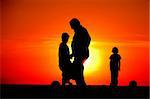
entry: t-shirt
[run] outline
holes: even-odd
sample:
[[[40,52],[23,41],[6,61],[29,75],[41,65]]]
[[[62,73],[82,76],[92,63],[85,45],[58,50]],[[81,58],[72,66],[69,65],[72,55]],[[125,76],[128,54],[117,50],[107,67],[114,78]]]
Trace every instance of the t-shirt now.
[[[112,54],[110,57],[110,68],[113,69],[118,69],[118,63],[121,59],[121,56],[118,54]]]
[[[59,47],[59,66],[63,67],[63,69],[65,65],[66,66],[70,64],[70,60],[69,49],[67,45],[65,44],[67,43],[61,43]]]

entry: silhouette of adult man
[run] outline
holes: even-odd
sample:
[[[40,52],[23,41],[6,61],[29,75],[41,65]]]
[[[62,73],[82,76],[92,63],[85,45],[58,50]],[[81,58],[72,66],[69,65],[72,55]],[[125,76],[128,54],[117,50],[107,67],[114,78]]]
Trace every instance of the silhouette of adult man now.
[[[75,67],[74,70],[76,72],[76,76],[75,78],[77,85],[82,86],[86,86],[86,84],[84,80],[84,77],[83,72],[84,68],[83,64],[85,60],[89,57],[89,49],[88,49],[91,39],[90,35],[89,35],[87,30],[81,25],[79,20],[75,18],[74,18],[70,21],[70,25],[72,29],[73,29],[75,34],[74,35],[73,40],[71,45],[72,49],[72,53],[74,57],[74,61],[73,63]]]

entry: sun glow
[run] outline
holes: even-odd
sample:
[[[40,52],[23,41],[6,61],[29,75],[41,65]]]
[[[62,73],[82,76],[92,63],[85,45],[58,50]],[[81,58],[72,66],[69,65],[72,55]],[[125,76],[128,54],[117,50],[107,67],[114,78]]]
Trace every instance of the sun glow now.
[[[89,53],[90,53],[89,57],[84,63],[84,75],[92,75],[90,74],[97,72],[95,71],[100,71],[98,70],[102,67],[100,67],[103,63],[103,54],[104,52],[97,47],[95,46],[94,42],[90,42],[93,44],[90,46],[89,47]],[[71,54],[72,53],[71,46],[69,46],[69,50]],[[74,56],[71,60],[72,63],[74,60]],[[70,41],[68,45],[71,45]]]
[[[84,71],[85,75],[88,75],[95,72],[96,71],[100,69],[100,65],[102,64],[102,59],[101,55],[100,50],[94,47],[90,47],[89,49],[90,51],[90,55],[88,59],[84,62]]]

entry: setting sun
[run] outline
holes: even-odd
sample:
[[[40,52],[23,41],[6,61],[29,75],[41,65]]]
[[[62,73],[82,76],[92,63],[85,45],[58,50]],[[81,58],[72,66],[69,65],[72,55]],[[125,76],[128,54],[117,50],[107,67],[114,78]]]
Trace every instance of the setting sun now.
[[[119,73],[118,82],[119,86],[123,85],[129,85],[130,80],[137,80],[138,85],[145,86],[149,85],[149,19],[149,0],[1,0],[2,2],[1,6],[2,12],[2,34],[1,38],[2,42],[1,61],[2,59],[1,66],[1,84],[49,84],[53,81],[56,80],[61,83],[62,76],[61,71],[58,65],[58,49],[61,42],[61,36],[63,32],[67,32],[69,35],[69,40],[67,44],[69,47],[71,54],[71,44],[74,34],[74,30],[71,28],[69,23],[72,18],[76,18],[80,20],[81,25],[86,28],[91,38],[91,42],[89,48],[90,53],[89,58],[85,61],[84,66],[84,72],[85,82],[89,85],[106,85],[110,84],[110,71],[109,58],[112,53],[112,48],[116,46],[119,50],[119,54],[121,57],[121,69]]]
[[[88,59],[84,62],[84,66],[85,72],[84,74],[86,75],[90,75],[94,73],[95,72],[100,69],[100,67],[102,64],[102,59],[103,59],[102,55],[100,51],[100,49],[92,47],[88,48],[90,49],[90,55]]]

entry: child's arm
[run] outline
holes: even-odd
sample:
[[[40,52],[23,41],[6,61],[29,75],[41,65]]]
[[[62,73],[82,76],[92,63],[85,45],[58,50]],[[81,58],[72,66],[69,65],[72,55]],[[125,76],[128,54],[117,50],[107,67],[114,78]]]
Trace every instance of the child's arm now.
[[[120,59],[118,62],[118,69],[120,72]]]
[[[120,64],[121,56],[119,55],[118,65],[118,69],[120,72],[120,66],[121,62]]]

